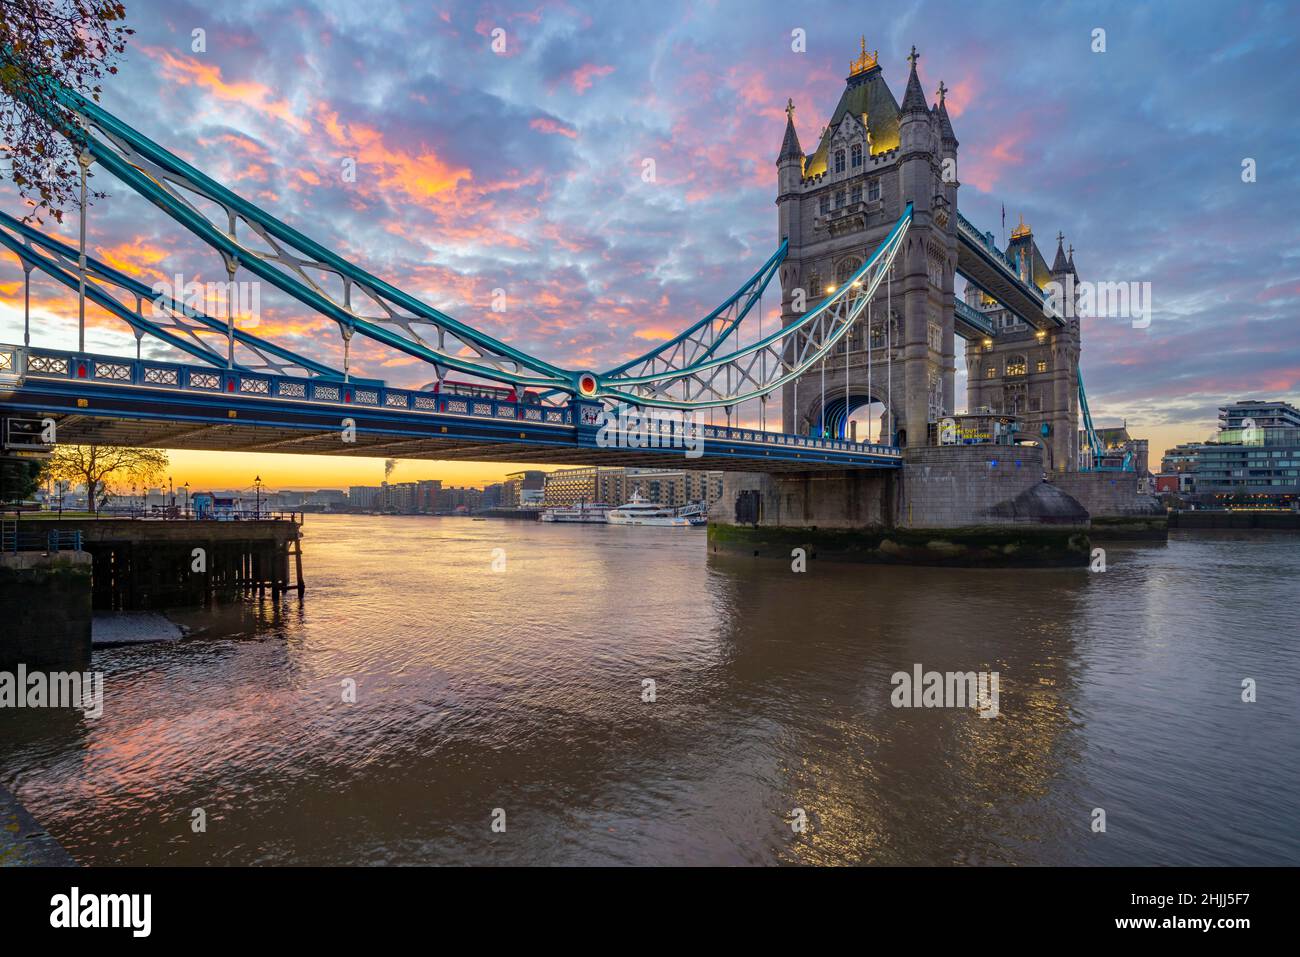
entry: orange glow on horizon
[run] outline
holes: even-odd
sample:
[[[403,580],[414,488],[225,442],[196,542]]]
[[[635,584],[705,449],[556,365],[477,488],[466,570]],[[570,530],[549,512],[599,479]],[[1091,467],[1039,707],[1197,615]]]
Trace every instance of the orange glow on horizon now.
[[[501,481],[509,473],[526,469],[554,469],[574,466],[400,459],[392,473],[385,479],[383,458],[344,456],[180,450],[169,450],[168,473],[177,486],[189,482],[192,490],[252,488],[254,476],[260,476],[267,490],[294,489],[346,489],[352,485],[377,486],[385,480],[392,483],[440,479],[444,487],[481,487]]]

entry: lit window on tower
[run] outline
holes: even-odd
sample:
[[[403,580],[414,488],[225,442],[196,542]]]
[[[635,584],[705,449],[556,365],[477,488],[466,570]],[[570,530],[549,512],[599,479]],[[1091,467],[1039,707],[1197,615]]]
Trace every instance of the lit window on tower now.
[[[1039,373],[1043,373],[1047,371],[1048,367],[1046,360],[1038,360],[1036,364],[1036,371]]]
[[[1022,355],[1008,357],[1006,373],[1009,376],[1025,375],[1027,371],[1027,365],[1025,357]]]

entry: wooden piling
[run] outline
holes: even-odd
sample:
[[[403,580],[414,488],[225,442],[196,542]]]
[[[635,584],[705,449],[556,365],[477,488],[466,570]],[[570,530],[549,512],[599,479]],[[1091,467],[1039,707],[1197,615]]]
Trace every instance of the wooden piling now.
[[[289,589],[289,556],[293,554],[297,593],[304,593],[299,523],[289,520],[260,520],[248,522],[178,521],[135,521],[128,519],[64,519],[41,521],[42,529],[82,532],[83,548],[92,555],[92,592],[94,608],[119,611],[202,605],[216,595],[266,594],[268,585],[274,599]],[[193,571],[193,549],[204,548],[206,572]]]

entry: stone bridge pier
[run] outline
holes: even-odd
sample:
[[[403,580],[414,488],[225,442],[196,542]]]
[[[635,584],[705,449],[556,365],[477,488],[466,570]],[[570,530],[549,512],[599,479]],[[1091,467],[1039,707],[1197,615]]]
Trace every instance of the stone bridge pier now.
[[[1074,497],[1046,477],[1042,447],[984,445],[907,448],[902,469],[780,474],[732,473],[725,475],[723,493],[709,515],[709,551],[789,559],[794,548],[804,548],[809,558],[899,564],[995,566],[1084,566],[1091,554],[1089,511]]]

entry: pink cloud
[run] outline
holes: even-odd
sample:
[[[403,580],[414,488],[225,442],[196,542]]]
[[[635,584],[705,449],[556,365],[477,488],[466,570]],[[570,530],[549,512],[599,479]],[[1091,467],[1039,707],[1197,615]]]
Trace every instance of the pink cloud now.
[[[579,136],[576,130],[548,117],[539,117],[532,120],[529,125],[533,129],[545,134],[560,135],[573,139]]]
[[[585,64],[572,72],[571,82],[574,89],[579,95],[583,94],[592,86],[594,78],[604,77],[614,72],[615,67],[608,65]]]
[[[240,103],[258,113],[275,119],[289,126],[301,134],[308,132],[311,124],[296,115],[286,100],[274,98],[271,88],[254,81],[228,81],[223,78],[221,68],[213,64],[203,63],[195,59],[179,57],[164,49],[146,46],[141,48],[143,52],[161,64],[163,78],[180,85],[192,85],[207,91],[218,100]]]

